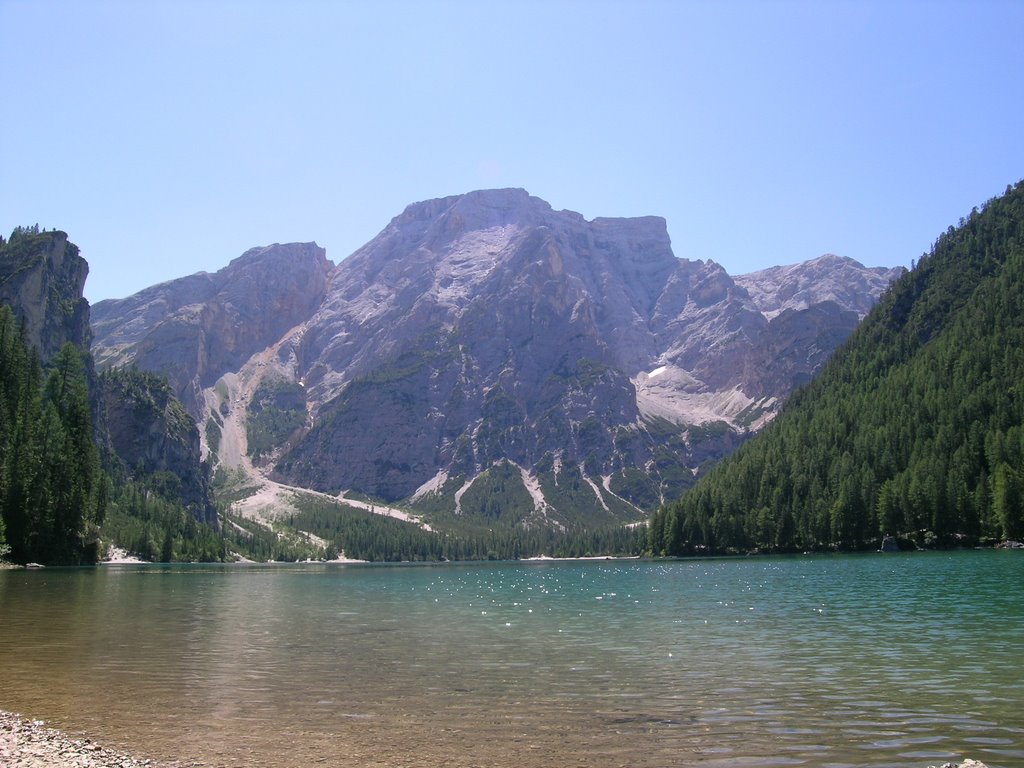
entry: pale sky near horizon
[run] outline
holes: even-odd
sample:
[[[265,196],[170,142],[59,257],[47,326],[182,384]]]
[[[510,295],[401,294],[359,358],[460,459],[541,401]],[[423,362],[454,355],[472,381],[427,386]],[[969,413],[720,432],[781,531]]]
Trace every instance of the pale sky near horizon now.
[[[278,242],[317,241],[336,263],[376,235],[409,203],[483,188],[516,187],[583,216],[663,216],[677,257],[716,260],[734,275],[836,252],[873,266],[909,265],[949,226],[1024,175],[1024,3],[1010,0],[685,2],[574,0],[372,2],[175,0],[0,0],[0,233],[23,224],[66,230],[91,265],[85,294],[92,302],[128,295],[160,281],[221,268],[248,248]]]

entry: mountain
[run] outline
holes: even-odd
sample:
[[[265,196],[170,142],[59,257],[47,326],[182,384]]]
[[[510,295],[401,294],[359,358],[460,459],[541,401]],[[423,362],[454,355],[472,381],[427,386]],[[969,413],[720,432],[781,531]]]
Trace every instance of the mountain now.
[[[1024,537],[1024,251],[1024,183],[1019,183],[944,233],[914,270],[896,281],[846,343],[839,349],[812,384],[794,394],[773,424],[712,470],[676,504],[661,510],[651,522],[652,551],[673,554],[697,551],[841,549],[878,548],[883,536],[891,536],[904,547],[933,545],[956,546]]]
[[[129,362],[165,374],[204,429],[205,449],[225,467],[257,465],[261,472],[282,483],[330,493],[353,492],[382,502],[408,504],[431,520],[478,520],[482,525],[535,523],[560,527],[636,519],[689,486],[701,466],[728,454],[771,417],[794,386],[809,379],[883,289],[888,274],[833,257],[735,281],[716,263],[675,258],[662,218],[586,219],[515,189],[480,191],[411,205],[367,244],[333,268],[312,243],[251,250],[217,274],[192,276],[94,307],[94,350],[103,367]],[[251,328],[241,328],[236,282],[244,276]],[[266,311],[276,312],[276,325],[260,321]]]

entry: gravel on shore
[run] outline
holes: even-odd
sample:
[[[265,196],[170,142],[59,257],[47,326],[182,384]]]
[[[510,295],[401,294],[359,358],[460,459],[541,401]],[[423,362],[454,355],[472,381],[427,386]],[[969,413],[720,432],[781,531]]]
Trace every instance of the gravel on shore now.
[[[203,763],[159,762],[148,759],[139,759],[122,752],[106,748],[87,738],[72,738],[62,731],[47,727],[43,721],[27,719],[18,714],[0,710],[0,767],[5,768],[204,768]],[[987,768],[986,764],[967,758],[963,763],[946,763],[928,768]]]
[[[0,765],[4,768],[187,768],[183,763],[166,764],[146,759],[139,759],[122,752],[106,748],[88,738],[73,738],[61,731],[49,728],[40,720],[25,719],[21,715],[0,710]],[[188,765],[199,768],[196,763]]]

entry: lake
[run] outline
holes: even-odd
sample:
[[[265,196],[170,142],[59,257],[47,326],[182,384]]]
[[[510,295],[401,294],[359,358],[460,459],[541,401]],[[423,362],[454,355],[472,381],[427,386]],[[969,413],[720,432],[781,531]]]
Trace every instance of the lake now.
[[[970,756],[996,767],[1024,766],[1024,551],[971,551],[888,555],[764,557],[673,561],[544,562],[391,566],[322,564],[249,566],[128,566],[0,572],[0,706],[148,757],[223,766],[516,766],[922,766]]]

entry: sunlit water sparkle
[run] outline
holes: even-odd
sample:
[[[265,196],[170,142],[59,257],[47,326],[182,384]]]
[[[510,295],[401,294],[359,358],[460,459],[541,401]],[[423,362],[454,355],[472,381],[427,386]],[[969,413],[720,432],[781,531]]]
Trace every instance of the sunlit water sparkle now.
[[[360,766],[790,766],[921,766],[969,756],[1006,768],[1024,764],[1024,552],[960,552],[905,555],[819,556],[659,562],[558,562],[407,566],[127,566],[0,573],[0,707],[29,714],[149,757],[276,768],[345,760]]]

